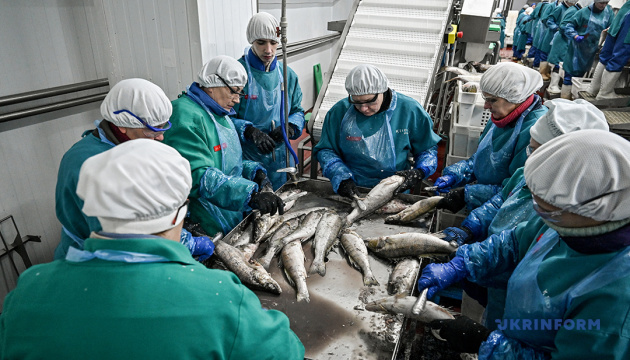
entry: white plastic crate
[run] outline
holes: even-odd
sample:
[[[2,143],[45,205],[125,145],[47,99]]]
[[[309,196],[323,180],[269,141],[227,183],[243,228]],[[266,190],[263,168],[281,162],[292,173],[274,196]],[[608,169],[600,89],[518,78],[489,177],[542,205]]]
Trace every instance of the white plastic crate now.
[[[446,157],[446,161],[445,166],[449,166],[458,162],[464,160],[468,159],[470,157],[463,157],[451,155],[447,155]]]
[[[483,127],[477,127],[453,125],[449,135],[449,155],[460,157],[465,157],[467,158],[471,156],[476,152],[480,136],[483,131]]]
[[[458,108],[458,115],[455,119],[455,124],[462,126],[473,126],[484,127],[489,120],[491,115],[490,111],[484,109],[484,101],[481,92],[473,93],[462,91],[462,84],[458,80],[458,88],[457,101],[459,105]]]
[[[592,78],[583,78],[573,77],[571,78],[572,84],[571,93],[574,99],[580,98],[579,96],[579,92],[582,91],[586,91],[590,84],[592,80]]]

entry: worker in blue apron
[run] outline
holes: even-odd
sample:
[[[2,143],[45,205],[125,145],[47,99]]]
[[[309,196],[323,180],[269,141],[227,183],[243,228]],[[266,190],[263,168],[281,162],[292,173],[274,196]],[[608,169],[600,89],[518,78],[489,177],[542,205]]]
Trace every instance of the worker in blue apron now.
[[[276,54],[279,39],[276,30],[279,26],[278,21],[270,14],[262,12],[251,17],[247,29],[247,38],[251,46],[245,49],[244,55],[238,60],[246,69],[248,76],[248,82],[243,90],[244,95],[239,103],[234,106],[235,115],[231,115],[242,145],[244,159],[256,161],[263,165],[275,191],[287,181],[286,173],[276,171],[296,164],[287,162],[287,149],[285,141],[298,139],[301,135],[305,124],[303,107],[301,107],[302,95],[297,76],[291,68],[287,67],[287,74],[283,74],[282,63],[277,61]],[[284,139],[283,130],[284,117],[283,90],[282,85],[286,80],[287,86],[289,108],[288,125],[286,132],[287,140]]]
[[[132,140],[147,138],[162,142],[165,133],[171,126],[169,119],[172,112],[172,106],[162,89],[148,81],[141,79],[127,79],[121,81],[112,87],[101,105],[101,113],[104,119],[96,122],[96,129],[84,132],[81,140],[74,144],[64,155],[60,163],[55,195],[56,201],[56,215],[62,225],[61,240],[55,251],[54,258],[63,260],[70,246],[82,250],[84,241],[92,232],[101,230],[101,225],[96,218],[85,215],[82,210],[83,202],[76,194],[77,183],[80,169],[85,160],[97,154],[107,151],[120,144]],[[204,260],[212,254],[214,247],[211,239],[201,236],[193,237],[190,232],[183,230],[181,234],[181,242],[187,246],[193,255],[198,256],[200,260]]]
[[[480,283],[501,275],[509,275],[505,312],[502,320],[497,320],[498,330],[493,331],[463,316],[455,320],[441,320],[431,324],[455,351],[478,352],[480,359],[535,359],[558,358],[575,359],[589,357],[612,359],[626,359],[630,357],[630,340],[627,335],[627,324],[630,318],[630,199],[630,143],[619,136],[603,130],[586,129],[561,136],[539,147],[528,160],[524,171],[527,184],[533,195],[532,206],[538,215],[537,219],[521,224],[509,235],[495,235],[483,242],[460,247],[455,258],[450,263],[429,265],[419,280],[419,289],[429,287],[432,293],[464,278]]]
[[[480,85],[485,101],[484,108],[491,111],[491,120],[486,125],[481,135],[477,151],[471,157],[444,168],[442,175],[434,183],[439,192],[448,192],[452,187],[457,187],[436,206],[456,212],[462,209],[465,203],[460,200],[464,199],[470,210],[482,205],[500,191],[503,181],[513,175],[516,170],[523,166],[527,157],[526,148],[530,141],[529,129],[548,109],[542,105],[540,97],[534,93],[543,85],[541,75],[537,72],[519,64],[503,62],[493,66],[483,74]]]
[[[400,192],[410,190],[423,179],[434,173],[437,167],[437,143],[441,140],[433,131],[433,121],[417,101],[389,88],[387,76],[376,66],[364,64],[356,66],[347,74],[345,86],[349,94],[347,99],[340,100],[326,114],[321,137],[314,149],[314,153],[322,167],[324,176],[330,179],[334,191],[340,195],[352,198],[357,192],[357,186],[372,188],[382,180],[395,174],[402,176],[406,179],[396,191]]]

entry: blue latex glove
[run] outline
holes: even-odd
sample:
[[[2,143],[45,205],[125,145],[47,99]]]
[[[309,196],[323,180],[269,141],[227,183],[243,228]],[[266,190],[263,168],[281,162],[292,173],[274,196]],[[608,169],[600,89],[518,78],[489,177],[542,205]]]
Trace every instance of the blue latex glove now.
[[[427,298],[429,299],[433,298],[436,293],[464,279],[467,275],[467,271],[464,264],[464,258],[457,255],[454,259],[447,263],[441,264],[430,264],[426,266],[422,273],[422,275],[418,281],[418,290],[421,291],[428,287]]]
[[[578,43],[579,43],[583,41],[584,40],[584,36],[578,35],[573,39]]]
[[[202,262],[209,258],[213,254],[215,246],[211,239],[205,236],[198,237],[193,237],[194,244],[194,248],[192,254],[194,256],[198,257],[198,261]]]
[[[446,236],[442,239],[449,242],[456,241],[458,245],[462,245],[472,240],[473,236],[472,232],[468,229],[464,227],[461,228],[457,227],[450,227],[443,230],[443,232]]]
[[[441,193],[445,193],[449,191],[451,187],[455,184],[456,179],[454,176],[450,175],[443,175],[436,180],[434,184],[437,188],[437,191]]]

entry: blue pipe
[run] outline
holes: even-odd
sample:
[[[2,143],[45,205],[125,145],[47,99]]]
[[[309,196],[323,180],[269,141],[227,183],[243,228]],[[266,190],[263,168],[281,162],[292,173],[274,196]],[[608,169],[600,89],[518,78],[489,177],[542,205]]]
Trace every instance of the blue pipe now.
[[[284,91],[281,91],[281,110],[280,117],[281,121],[280,122],[282,130],[283,140],[284,138],[285,145],[289,150],[290,151],[295,163],[296,168],[297,167],[299,163],[297,154],[295,152],[292,148],[289,140],[287,136],[287,132],[285,127],[284,106]],[[289,165],[288,163],[287,166]]]

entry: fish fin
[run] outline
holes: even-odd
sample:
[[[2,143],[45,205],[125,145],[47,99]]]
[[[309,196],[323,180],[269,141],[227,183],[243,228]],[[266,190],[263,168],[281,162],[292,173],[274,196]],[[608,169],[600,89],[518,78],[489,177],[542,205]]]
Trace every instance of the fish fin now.
[[[287,282],[293,287],[295,287],[295,283],[288,272],[286,268],[284,270],[285,276],[286,274]]]
[[[378,286],[379,284],[375,277],[373,276],[364,276],[363,279],[364,286]]]

